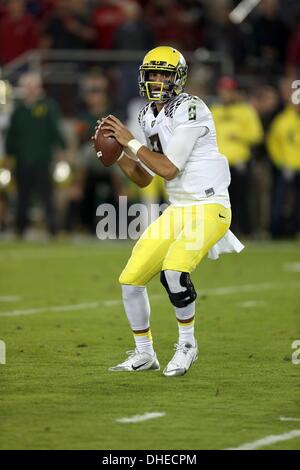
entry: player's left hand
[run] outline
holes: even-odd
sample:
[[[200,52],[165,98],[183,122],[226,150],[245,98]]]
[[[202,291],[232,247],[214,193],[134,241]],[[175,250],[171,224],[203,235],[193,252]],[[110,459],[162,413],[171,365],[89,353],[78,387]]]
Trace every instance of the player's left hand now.
[[[105,137],[111,136],[115,137],[118,142],[122,145],[126,147],[127,146],[129,141],[135,138],[134,137],[133,135],[127,128],[119,119],[112,115],[109,115],[104,121],[101,126],[103,130],[107,131],[105,135]]]

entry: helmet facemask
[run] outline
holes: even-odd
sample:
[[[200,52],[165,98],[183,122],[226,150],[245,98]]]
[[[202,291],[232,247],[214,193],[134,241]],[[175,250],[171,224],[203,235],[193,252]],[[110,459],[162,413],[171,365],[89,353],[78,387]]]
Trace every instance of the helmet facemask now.
[[[155,67],[151,68],[147,66],[142,65],[140,68],[139,81],[139,87],[140,95],[145,97],[150,101],[164,102],[169,100],[183,91],[183,87],[185,83],[186,79],[186,72],[179,67],[172,70],[161,67]],[[151,73],[159,73],[169,75],[164,81],[154,81],[149,79]]]
[[[174,82],[174,74],[169,70],[147,69],[145,70],[140,67],[139,87],[141,96],[145,96],[149,101],[154,101],[163,102],[169,100],[173,96]],[[160,73],[167,77],[162,81],[157,81],[150,78],[151,73]]]

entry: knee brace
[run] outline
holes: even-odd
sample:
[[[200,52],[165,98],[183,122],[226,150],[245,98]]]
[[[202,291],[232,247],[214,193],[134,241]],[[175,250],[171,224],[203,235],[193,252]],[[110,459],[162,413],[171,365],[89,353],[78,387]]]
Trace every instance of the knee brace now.
[[[197,295],[192,282],[190,278],[190,274],[186,272],[179,273],[175,271],[172,273],[176,273],[176,279],[170,279],[172,271],[169,271],[167,275],[165,271],[161,271],[160,280],[162,284],[166,290],[169,296],[171,303],[176,307],[180,308],[185,307],[191,303],[196,299]],[[169,282],[167,281],[169,276]]]

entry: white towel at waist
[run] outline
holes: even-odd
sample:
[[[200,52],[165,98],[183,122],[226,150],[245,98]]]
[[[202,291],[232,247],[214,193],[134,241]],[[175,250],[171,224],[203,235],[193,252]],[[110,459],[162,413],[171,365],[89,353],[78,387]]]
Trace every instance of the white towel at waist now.
[[[228,230],[224,236],[209,250],[208,254],[208,258],[215,260],[218,259],[221,254],[226,253],[230,253],[234,252],[239,253],[244,249],[244,246],[233,233],[229,230]]]

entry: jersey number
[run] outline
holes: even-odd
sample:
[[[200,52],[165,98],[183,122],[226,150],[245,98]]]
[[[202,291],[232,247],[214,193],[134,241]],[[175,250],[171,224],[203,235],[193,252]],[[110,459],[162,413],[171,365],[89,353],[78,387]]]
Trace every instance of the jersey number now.
[[[194,104],[190,104],[188,108],[188,116],[189,120],[196,120],[196,105]]]
[[[152,149],[152,151],[160,153],[164,153],[163,152],[162,146],[160,141],[159,136],[160,135],[156,134],[149,137],[149,138]]]

